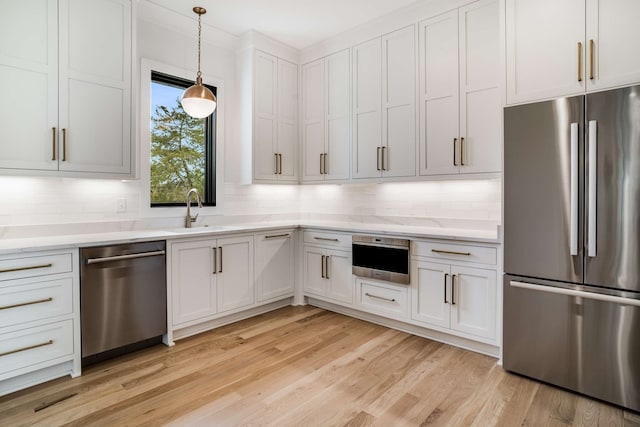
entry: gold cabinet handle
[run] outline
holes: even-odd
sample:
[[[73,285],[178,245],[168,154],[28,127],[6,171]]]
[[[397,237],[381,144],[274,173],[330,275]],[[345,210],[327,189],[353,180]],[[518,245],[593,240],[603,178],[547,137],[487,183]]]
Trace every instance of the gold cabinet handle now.
[[[23,303],[19,303],[5,306],[0,306],[0,311],[15,308],[26,306],[54,301],[52,297],[49,297],[49,298],[32,301]]]
[[[323,163],[323,159],[324,155],[322,152],[320,155],[320,173],[321,175],[324,174]]]
[[[278,160],[277,153],[274,153],[274,174],[277,175],[278,173]]]
[[[322,255],[321,258],[321,277],[324,278],[325,278],[325,255]]]
[[[577,45],[578,53],[578,82],[582,82],[583,78],[582,77],[582,43],[578,41]]]
[[[278,174],[281,175],[282,173],[282,154],[280,153],[278,153]]]
[[[53,344],[53,340],[48,340],[47,342],[29,346],[20,348],[19,349],[11,350],[6,352],[0,353],[0,357],[6,356],[17,353],[37,348],[47,346]]]
[[[386,151],[384,151],[388,148],[385,146],[381,146],[382,150],[381,154],[382,160],[381,162],[382,166],[382,170],[385,171],[387,170],[386,166],[387,166],[385,161],[386,157]]]
[[[57,128],[53,126],[52,131],[52,159],[50,160],[54,161],[57,160]]]
[[[451,279],[451,286],[452,290],[451,295],[452,299],[451,300],[451,305],[455,305],[456,304],[455,299],[455,281],[456,275],[454,274]]]
[[[218,272],[221,273],[223,272],[223,247],[218,247],[219,251],[219,257],[220,263]]]
[[[13,268],[0,270],[0,273],[5,273],[22,271],[29,270],[46,268],[50,268],[54,265],[50,263],[49,264],[35,265],[36,266],[19,267]]]
[[[284,234],[270,235],[265,236],[265,239],[271,239],[282,238],[284,237],[289,238],[290,236],[289,232]]]
[[[323,170],[324,174],[328,174],[327,163],[327,161],[328,153],[324,153],[323,162]]]
[[[469,256],[472,254],[469,252],[462,252],[443,250],[435,249],[431,249],[431,252],[435,253],[444,254],[449,254],[458,255]]]
[[[326,279],[330,279],[329,271],[330,267],[330,263],[329,263],[331,256],[326,256],[325,259],[325,277]]]
[[[377,170],[380,171],[381,169],[381,164],[380,166],[381,158],[381,154],[380,156],[381,151],[381,147],[377,147]]]
[[[365,296],[369,296],[368,297],[386,301],[391,302],[396,302],[396,299],[390,298],[392,299],[383,297],[368,293],[365,293]]]
[[[457,138],[454,138],[453,141],[453,164],[454,166],[458,166],[456,159],[456,148]]]
[[[216,247],[212,247],[213,266],[213,270],[212,274],[217,274],[217,249]]]
[[[448,303],[446,291],[447,287],[447,279],[449,274],[447,273],[445,273],[444,276],[444,303],[446,304]]]
[[[63,141],[63,148],[62,161],[67,161],[67,129],[65,128],[62,129]]]
[[[460,140],[460,164],[461,166],[465,166],[464,159],[464,137],[461,137]]]
[[[337,238],[326,238],[314,236],[314,239],[317,240],[326,241],[335,242],[339,242],[339,239]]]
[[[595,79],[594,70],[594,61],[595,47],[595,43],[593,39],[590,39],[589,43],[590,45],[590,56],[589,60],[590,64],[590,80],[594,80]]]

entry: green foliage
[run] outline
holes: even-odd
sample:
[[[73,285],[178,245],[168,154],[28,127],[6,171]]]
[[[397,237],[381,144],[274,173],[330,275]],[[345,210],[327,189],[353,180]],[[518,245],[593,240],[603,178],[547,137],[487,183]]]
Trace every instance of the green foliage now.
[[[151,120],[151,203],[184,203],[185,197],[189,189],[195,188],[204,196],[205,164],[205,119],[198,119],[188,116],[180,105],[179,99],[176,99],[176,105],[169,108],[161,105],[157,106]]]

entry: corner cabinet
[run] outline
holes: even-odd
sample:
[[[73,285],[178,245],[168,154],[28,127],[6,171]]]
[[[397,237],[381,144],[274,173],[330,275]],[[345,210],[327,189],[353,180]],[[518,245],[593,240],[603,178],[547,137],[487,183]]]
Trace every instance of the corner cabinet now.
[[[306,182],[316,181],[345,180],[349,179],[350,155],[350,55],[349,48],[302,66],[302,85],[303,95],[302,99],[303,175],[302,180]]]
[[[3,136],[0,140],[0,168],[7,170],[56,171],[89,173],[95,176],[131,175],[131,150],[132,20],[132,5],[130,0],[43,0],[38,2],[9,2],[0,15],[0,52],[0,90],[4,97],[0,120]]]
[[[415,156],[416,152],[415,105],[416,100],[415,83],[415,26],[411,25],[380,37],[353,47],[352,67],[353,71],[353,159],[352,174],[353,178],[411,177],[416,175]]]
[[[256,49],[253,60],[253,177],[255,182],[298,182],[297,168],[298,160],[297,150],[298,142],[298,66],[294,64]]]
[[[293,296],[295,288],[295,263],[294,240],[294,229],[278,230],[267,233],[260,233],[255,235],[256,251],[256,302],[263,302]]]
[[[432,175],[501,172],[501,101],[499,89],[500,67],[499,5],[497,0],[482,0],[470,5],[421,22],[419,34],[420,69],[420,175]]]
[[[640,12],[640,3],[634,0],[568,0],[559,2],[552,0],[505,0],[505,20],[507,87],[507,105],[556,97],[572,95],[640,82],[640,58],[637,54],[640,49],[640,28],[636,22]]]
[[[347,234],[304,231],[304,246],[303,253],[304,289],[305,295],[348,306],[354,305],[354,278],[352,270],[351,236]]]

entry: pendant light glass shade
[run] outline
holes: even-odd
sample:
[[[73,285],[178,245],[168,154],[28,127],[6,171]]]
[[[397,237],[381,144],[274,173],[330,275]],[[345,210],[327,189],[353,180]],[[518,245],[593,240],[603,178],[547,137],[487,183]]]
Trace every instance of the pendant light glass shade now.
[[[187,114],[195,118],[205,118],[212,114],[215,110],[217,105],[217,101],[215,95],[206,87],[202,83],[200,67],[201,35],[201,15],[206,14],[206,9],[199,7],[194,7],[193,10],[198,16],[198,70],[195,84],[184,91],[181,101],[181,105]]]

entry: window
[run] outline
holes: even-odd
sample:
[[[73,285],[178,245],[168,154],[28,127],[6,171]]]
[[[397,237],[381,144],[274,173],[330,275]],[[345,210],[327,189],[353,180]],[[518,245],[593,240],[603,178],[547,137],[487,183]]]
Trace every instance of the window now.
[[[216,195],[215,193],[216,185],[215,181],[216,112],[205,119],[192,118],[185,113],[180,103],[180,99],[184,90],[194,84],[192,81],[152,71],[151,76],[151,130],[150,195],[151,207],[172,206],[184,206],[187,192],[192,188],[196,188],[201,195],[203,203],[207,206],[215,206]],[[207,86],[216,95],[216,87]]]

